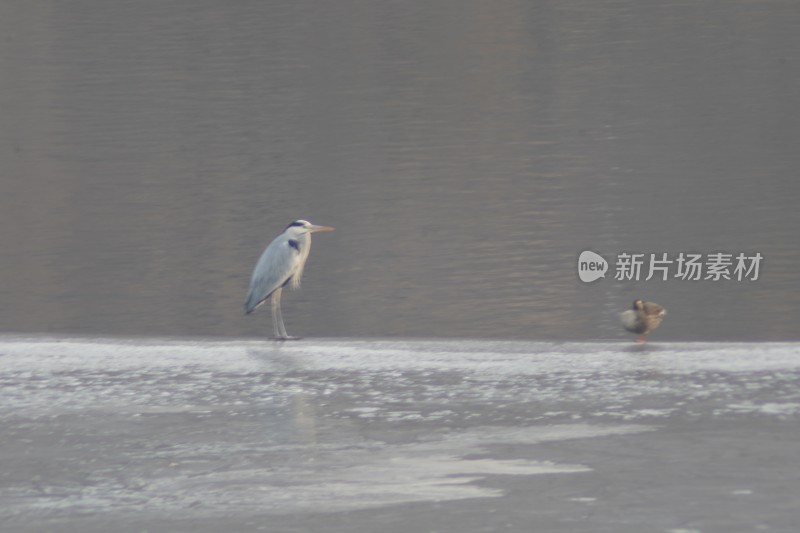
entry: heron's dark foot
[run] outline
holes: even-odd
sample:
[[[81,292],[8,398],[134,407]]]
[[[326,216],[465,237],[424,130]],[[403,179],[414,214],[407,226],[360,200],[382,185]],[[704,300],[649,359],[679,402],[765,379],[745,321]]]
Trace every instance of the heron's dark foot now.
[[[272,340],[277,341],[287,341],[298,340],[302,339],[302,337],[292,336],[277,336],[272,338]]]

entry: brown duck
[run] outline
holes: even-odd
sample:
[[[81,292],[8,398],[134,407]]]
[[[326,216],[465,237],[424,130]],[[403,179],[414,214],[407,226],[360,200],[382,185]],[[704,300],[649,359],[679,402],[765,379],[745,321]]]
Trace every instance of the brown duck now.
[[[634,342],[645,343],[647,335],[659,326],[667,312],[662,306],[653,302],[649,302],[638,299],[633,302],[633,308],[624,312],[620,316],[623,325],[626,330],[640,335]]]

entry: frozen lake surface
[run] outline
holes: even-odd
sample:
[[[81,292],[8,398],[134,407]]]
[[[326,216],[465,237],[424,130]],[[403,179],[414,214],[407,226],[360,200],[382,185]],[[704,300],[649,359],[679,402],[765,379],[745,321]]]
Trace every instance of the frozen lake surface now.
[[[311,339],[288,343],[254,340],[64,338],[8,335],[0,337],[0,525],[4,531],[295,531],[372,532],[559,531],[696,533],[756,531],[795,532],[800,519],[800,344],[794,343],[561,343],[516,341]]]

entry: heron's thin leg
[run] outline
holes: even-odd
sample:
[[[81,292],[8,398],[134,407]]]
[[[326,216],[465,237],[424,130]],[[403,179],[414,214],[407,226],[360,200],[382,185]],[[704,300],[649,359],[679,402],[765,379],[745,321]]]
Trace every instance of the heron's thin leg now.
[[[275,338],[279,339],[286,335],[281,332],[284,330],[280,308],[280,300],[282,289],[280,288],[273,292],[271,299],[271,307]]]
[[[281,305],[280,301],[281,297],[282,289],[279,289],[273,294],[277,296],[276,315],[276,339],[283,340],[295,340],[299,337],[292,337],[288,335],[283,319]]]
[[[290,338],[286,330],[282,315],[282,312],[280,302],[280,297],[279,295],[278,310],[278,322],[282,339],[286,340],[290,339]]]

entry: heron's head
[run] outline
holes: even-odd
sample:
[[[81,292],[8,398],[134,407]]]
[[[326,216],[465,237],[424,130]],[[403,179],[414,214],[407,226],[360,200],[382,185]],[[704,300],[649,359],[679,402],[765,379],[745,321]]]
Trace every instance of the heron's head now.
[[[335,228],[327,226],[320,226],[312,224],[310,222],[300,219],[302,220],[296,220],[292,222],[287,226],[286,231],[296,235],[324,231],[333,231]]]
[[[640,299],[635,299],[633,303],[633,309],[637,311],[640,311],[644,309],[644,302]]]

